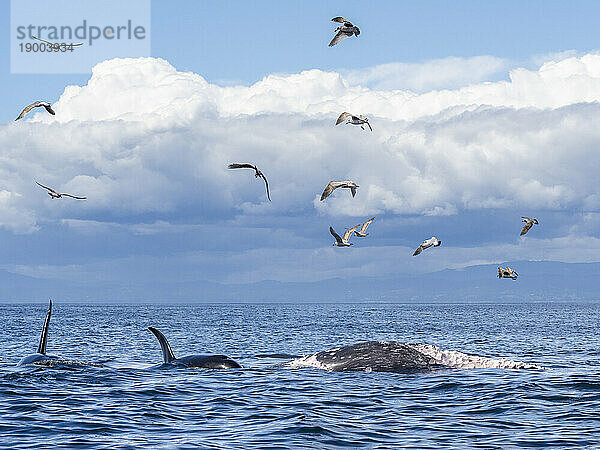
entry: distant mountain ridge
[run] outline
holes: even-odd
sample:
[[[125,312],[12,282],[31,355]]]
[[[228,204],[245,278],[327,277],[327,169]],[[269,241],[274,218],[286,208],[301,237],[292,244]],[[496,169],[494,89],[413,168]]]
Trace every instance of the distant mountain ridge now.
[[[545,301],[600,300],[598,281],[600,274],[600,263],[574,263],[523,261],[501,263],[513,267],[520,275],[517,281],[497,278],[497,265],[479,265],[424,274],[377,277],[364,277],[345,279],[336,278],[312,282],[289,282],[267,281],[244,284],[224,284],[206,281],[141,284],[125,284],[102,282],[87,283],[80,281],[35,278],[0,270],[0,303],[36,302],[45,301],[50,298],[66,302],[113,302],[117,303],[170,302],[210,303],[305,302],[387,302],[391,303],[430,302],[510,302]]]

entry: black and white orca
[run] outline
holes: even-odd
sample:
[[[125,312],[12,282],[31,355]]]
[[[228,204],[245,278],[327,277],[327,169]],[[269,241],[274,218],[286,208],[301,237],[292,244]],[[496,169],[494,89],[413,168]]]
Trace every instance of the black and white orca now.
[[[39,344],[37,351],[37,353],[29,355],[21,359],[18,365],[25,365],[32,364],[43,365],[50,361],[55,361],[59,360],[59,356],[49,355],[46,354],[46,349],[49,325],[51,316],[52,308],[52,300],[50,300],[48,309],[47,314],[45,319]]]
[[[180,358],[176,358],[165,336],[160,331],[153,327],[147,327],[157,338],[161,346],[164,361],[161,366],[169,365],[176,366],[180,366],[197,368],[220,369],[241,368],[242,366],[225,355],[191,355]]]

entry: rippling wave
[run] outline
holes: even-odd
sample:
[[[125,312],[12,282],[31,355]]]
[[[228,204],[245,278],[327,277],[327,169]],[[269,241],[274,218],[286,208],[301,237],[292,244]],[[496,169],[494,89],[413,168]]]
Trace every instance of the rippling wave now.
[[[0,305],[2,353],[0,363],[0,440],[3,448],[52,447],[120,448],[151,447],[165,448],[199,446],[213,448],[433,447],[438,448],[545,446],[549,447],[600,446],[600,379],[599,307],[594,304],[444,305],[315,305],[81,306],[56,304],[48,340],[48,351],[70,362],[102,363],[102,367],[66,364],[52,367],[16,366],[22,357],[35,351],[46,305]],[[394,342],[423,342],[409,345],[424,356],[448,366],[471,370],[435,370],[423,373],[335,372],[313,369],[292,370],[286,365],[298,355],[309,355],[363,341]],[[179,354],[215,353],[227,355],[244,365],[242,369],[216,370],[183,368],[157,369],[163,357],[156,341],[146,329],[150,324],[162,327]],[[505,370],[537,367],[544,370]]]

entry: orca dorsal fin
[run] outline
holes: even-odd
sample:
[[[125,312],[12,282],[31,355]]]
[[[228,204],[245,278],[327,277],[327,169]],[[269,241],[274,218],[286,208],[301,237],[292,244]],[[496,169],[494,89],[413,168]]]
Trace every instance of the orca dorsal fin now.
[[[176,359],[170,346],[166,338],[160,331],[153,327],[148,327],[149,330],[155,335],[159,342],[161,346],[162,351],[164,360],[165,363],[169,363]]]
[[[45,319],[39,344],[38,348],[37,353],[44,355],[46,354],[46,349],[47,339],[49,324],[51,316],[52,308],[52,300],[50,299],[48,311]]]

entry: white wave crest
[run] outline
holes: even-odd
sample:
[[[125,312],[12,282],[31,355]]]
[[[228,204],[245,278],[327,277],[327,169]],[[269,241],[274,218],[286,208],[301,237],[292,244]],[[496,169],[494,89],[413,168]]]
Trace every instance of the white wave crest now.
[[[285,364],[286,367],[291,369],[310,368],[316,368],[322,370],[331,371],[335,371],[336,364],[326,364],[321,362],[317,360],[317,353],[312,355],[306,356],[290,361]]]
[[[534,364],[530,364],[523,362],[502,358],[496,359],[471,355],[452,350],[443,350],[434,345],[428,344],[411,344],[411,346],[420,352],[435,359],[439,364],[447,367],[464,369],[485,368],[514,369],[541,369],[541,367]]]

